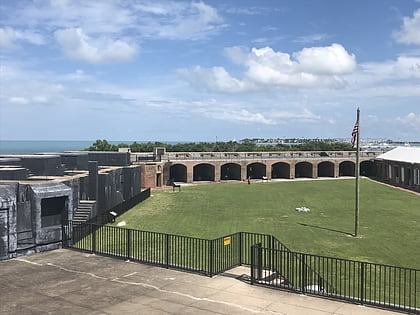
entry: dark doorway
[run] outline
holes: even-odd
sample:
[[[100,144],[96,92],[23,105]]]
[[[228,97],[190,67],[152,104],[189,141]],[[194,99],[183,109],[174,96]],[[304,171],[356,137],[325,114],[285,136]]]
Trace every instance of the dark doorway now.
[[[360,175],[370,177],[375,177],[376,175],[376,171],[377,171],[375,163],[372,161],[364,161],[360,163]]]
[[[228,163],[221,166],[221,176],[220,180],[241,180],[241,168],[239,164],[233,163]]]
[[[266,176],[266,165],[261,163],[252,163],[247,166],[247,178],[249,177],[252,179],[262,179],[262,177]]]
[[[334,177],[334,164],[331,162],[326,161],[318,164],[318,172],[317,176],[320,177]]]
[[[212,164],[199,164],[193,167],[193,180],[196,181],[214,181],[215,177],[215,168]]]
[[[185,165],[179,164],[175,164],[170,167],[170,181],[174,182],[187,182],[187,169]]]
[[[67,196],[60,196],[62,197],[45,198],[41,200],[41,227],[60,225],[62,221],[63,217],[62,217],[66,212],[66,205],[68,198]]]
[[[295,165],[295,178],[312,178],[313,176],[313,167],[311,163],[307,162],[300,162]]]
[[[271,178],[275,179],[278,178],[282,178],[289,179],[290,177],[290,165],[287,163],[281,162],[279,162],[272,165],[272,167]]]
[[[355,163],[353,162],[347,161],[343,161],[345,162],[341,162],[339,166],[339,176],[355,176]]]

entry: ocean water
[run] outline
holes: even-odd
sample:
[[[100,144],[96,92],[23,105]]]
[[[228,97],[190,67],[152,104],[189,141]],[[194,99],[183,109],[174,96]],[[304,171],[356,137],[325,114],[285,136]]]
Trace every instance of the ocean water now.
[[[20,141],[4,140],[0,140],[0,154],[28,154],[46,152],[52,152],[75,151],[82,150],[92,145],[95,141]]]
[[[86,141],[55,141],[57,140],[40,141],[36,140],[32,141],[20,140],[22,141],[12,140],[0,140],[0,154],[29,154],[51,152],[78,151],[84,150],[86,148],[90,147],[96,140]],[[108,141],[109,143],[117,145],[121,143],[131,144],[135,141]],[[166,143],[175,144],[179,142],[166,141]],[[137,143],[148,142],[146,141],[137,141]]]

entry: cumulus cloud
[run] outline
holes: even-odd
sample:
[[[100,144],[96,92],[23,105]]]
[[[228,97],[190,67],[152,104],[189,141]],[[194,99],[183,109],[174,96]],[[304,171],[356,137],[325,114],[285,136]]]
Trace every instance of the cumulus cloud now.
[[[61,46],[65,55],[72,59],[81,60],[91,63],[101,63],[109,61],[127,61],[132,59],[137,54],[138,50],[137,46],[128,43],[122,40],[114,40],[102,37],[100,38],[94,39],[84,34],[83,30],[79,28],[71,28],[69,29],[64,29],[55,31],[54,36]]]
[[[319,47],[305,48],[301,51],[294,54],[294,56],[299,64],[302,71],[315,74],[341,74],[350,73],[354,71],[356,67],[356,59],[354,55],[350,55],[344,48],[344,47],[338,44],[334,44],[328,47]]]
[[[178,74],[191,85],[198,89],[203,89],[211,91],[231,93],[239,93],[248,91],[252,89],[249,83],[239,80],[233,77],[222,67],[214,67],[210,69],[203,68],[199,66],[197,66],[190,70],[186,69],[179,69]]]
[[[244,67],[245,71],[242,79],[235,78],[222,67],[215,67],[208,69],[197,67],[189,70],[183,69],[180,73],[182,77],[196,87],[200,86],[211,91],[233,93],[262,90],[279,87],[286,87],[309,88],[315,87],[338,88],[342,87],[346,84],[343,75],[351,73],[356,70],[357,65],[355,56],[348,53],[339,43],[326,47],[318,47],[306,48],[291,55],[280,51],[276,52],[270,47],[248,49],[243,47],[231,47],[225,49],[225,54],[235,63]]]
[[[403,21],[403,25],[402,25],[400,30],[393,33],[394,39],[398,42],[406,44],[411,44],[420,45],[420,9],[418,9],[413,13],[413,17],[404,17]]]

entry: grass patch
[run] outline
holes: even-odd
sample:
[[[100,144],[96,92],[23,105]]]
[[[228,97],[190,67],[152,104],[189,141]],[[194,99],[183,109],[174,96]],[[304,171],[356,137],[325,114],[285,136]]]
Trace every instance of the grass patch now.
[[[420,197],[416,195],[376,183],[365,179],[361,179],[360,195],[360,239],[348,236],[354,232],[354,180],[348,179],[339,180],[301,181],[243,184],[214,184],[183,187],[181,193],[170,190],[153,191],[152,196],[148,199],[118,218],[116,222],[126,221],[126,227],[203,238],[214,238],[240,231],[264,233],[274,235],[292,250],[314,254],[415,268],[420,269]],[[310,207],[311,211],[306,213],[298,213],[294,208],[302,206]]]

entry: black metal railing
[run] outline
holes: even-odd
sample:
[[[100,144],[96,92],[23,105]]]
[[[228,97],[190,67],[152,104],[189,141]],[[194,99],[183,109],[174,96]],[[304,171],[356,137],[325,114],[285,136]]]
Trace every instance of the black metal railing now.
[[[254,244],[252,248],[251,275],[251,283],[316,295],[359,303],[411,312],[420,314],[420,270],[365,262],[342,259],[287,251],[265,247],[261,244]]]
[[[251,265],[251,245],[260,242],[267,246],[271,246],[286,251],[291,251],[272,235],[244,232],[240,232],[214,239],[205,239],[162,233],[138,230],[98,224],[91,222],[84,223],[69,221],[63,223],[63,247],[72,248],[97,254],[113,256],[156,265],[193,271],[213,276],[243,264]]]
[[[251,283],[343,300],[412,312],[420,312],[420,270],[369,263],[293,252],[272,235],[244,232],[239,232],[214,239],[206,239],[103,225],[68,221],[63,223],[63,247],[71,248],[97,254],[104,255],[171,268],[191,271],[209,276],[213,276],[240,265],[251,265]]]

